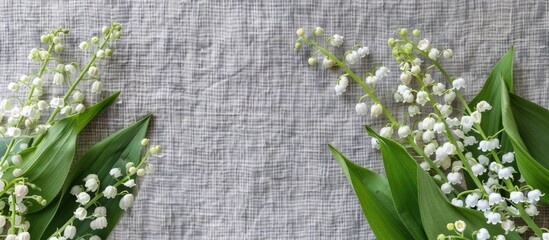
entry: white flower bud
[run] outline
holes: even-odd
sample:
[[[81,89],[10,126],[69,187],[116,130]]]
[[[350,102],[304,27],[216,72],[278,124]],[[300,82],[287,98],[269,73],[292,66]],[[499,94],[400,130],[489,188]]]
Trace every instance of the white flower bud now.
[[[89,202],[91,198],[89,194],[85,192],[82,192],[77,195],[76,194],[77,200],[75,201],[81,204],[81,205],[85,205]]]
[[[42,86],[44,82],[42,78],[37,77],[33,79],[32,84],[36,86]]]
[[[109,175],[113,176],[114,178],[118,178],[122,176],[121,170],[118,168],[114,168],[110,170]]]
[[[59,73],[55,73],[53,77],[53,83],[56,85],[62,85],[64,81],[64,77],[63,74]]]
[[[76,102],[82,102],[84,99],[84,94],[81,92],[76,92],[72,95],[72,99]]]
[[[325,32],[325,30],[323,28],[319,27],[315,27],[313,31],[313,33],[317,36],[323,36]]]
[[[312,66],[316,65],[318,62],[318,60],[316,58],[312,57],[308,59],[308,64]]]
[[[117,194],[117,188],[113,186],[107,186],[103,192],[104,196],[108,199],[115,198]]]
[[[412,74],[410,72],[406,71],[404,72],[400,75],[400,80],[403,84],[408,85],[409,85],[412,79]]]
[[[90,222],[90,228],[94,230],[101,229],[105,228],[108,224],[106,217],[99,217],[94,220]]]
[[[417,46],[420,50],[424,51],[428,51],[426,50],[430,49],[431,45],[429,40],[428,39],[424,39],[419,41]]]
[[[49,106],[47,102],[42,100],[40,100],[37,104],[39,110],[45,110],[49,108]]]
[[[76,112],[81,113],[83,113],[85,110],[85,106],[81,103],[79,104],[75,107]]]
[[[451,49],[447,49],[443,51],[443,55],[445,59],[451,59],[453,56],[453,50]]]
[[[10,127],[12,126],[8,127],[6,132],[6,136],[11,137],[19,137],[21,134],[21,129],[16,127]]]
[[[449,91],[448,93],[444,95],[444,101],[449,104],[454,101],[454,100],[456,97],[456,93],[453,91]]]
[[[432,48],[429,52],[428,57],[429,55],[429,58],[433,60],[437,60],[439,56],[439,52],[440,53],[438,49],[434,48]]]
[[[84,178],[85,183],[86,191],[94,192],[98,189],[99,185],[99,180],[97,175],[95,174],[90,174]]]
[[[81,221],[85,219],[87,217],[87,213],[86,209],[82,207],[78,207],[74,213],[75,218]]]
[[[483,112],[487,110],[491,110],[492,108],[492,107],[488,102],[484,101],[480,101],[476,106],[476,110],[482,113]]]
[[[150,140],[147,138],[143,138],[141,141],[141,146],[147,146],[149,144]]]
[[[463,78],[459,78],[452,81],[452,83],[453,87],[458,90],[462,88],[465,88],[466,87],[466,83],[464,79]]]
[[[514,160],[514,154],[513,152],[509,152],[505,154],[502,157],[502,163],[512,163]]]
[[[391,127],[384,127],[379,131],[381,132],[379,132],[381,136],[387,138],[391,138],[391,137],[393,134],[393,128]]]
[[[513,202],[517,204],[523,202],[524,202],[524,194],[522,192],[516,191],[514,191],[510,193],[510,195],[509,199]]]
[[[89,50],[89,43],[85,41],[83,42],[81,42],[79,46],[79,48],[85,51]]]
[[[22,198],[26,196],[27,195],[29,191],[27,186],[23,184],[16,184],[14,190],[14,194],[18,197]]]
[[[82,186],[76,185],[72,187],[70,191],[70,194],[75,195],[75,196],[81,193],[84,190],[80,187]]]
[[[99,69],[97,67],[93,66],[91,66],[88,70],[88,75],[92,77],[93,77],[97,76]]]
[[[335,62],[330,59],[331,58],[325,57],[323,60],[323,66],[326,68],[331,68],[336,66]]]
[[[54,50],[56,53],[60,53],[64,52],[64,45],[62,44],[58,44],[54,46]]]
[[[408,112],[410,116],[411,117],[412,117],[420,113],[420,110],[418,106],[416,105],[410,105],[408,108]]]
[[[409,126],[406,125],[401,127],[398,130],[398,136],[401,138],[406,138],[411,132],[411,130]]]
[[[64,234],[63,236],[68,239],[71,239],[75,237],[76,233],[76,227],[74,226],[71,225],[67,226],[64,230]]]
[[[543,196],[546,194],[542,194],[540,190],[539,189],[535,189],[527,193],[528,201],[528,202],[533,204],[539,201],[541,196]]]
[[[65,65],[65,71],[71,74],[76,72],[76,68],[71,64],[67,65]]]
[[[105,53],[104,51],[100,49],[100,50],[97,51],[96,55],[99,59],[103,59],[105,57]]]
[[[98,217],[106,217],[107,213],[107,211],[106,207],[100,206],[101,207],[96,207],[94,210],[94,215]]]
[[[65,115],[69,115],[71,114],[73,110],[71,106],[66,106],[62,108],[60,112],[60,113]]]
[[[30,240],[31,238],[30,233],[28,232],[20,232],[17,236],[17,240]]]
[[[464,203],[463,204],[463,200],[455,198],[454,197],[451,201],[451,204],[458,207],[463,207]]]
[[[100,94],[103,90],[103,86],[102,82],[98,81],[96,81],[92,84],[91,91],[93,93]]]
[[[539,214],[539,211],[538,211],[536,206],[532,204],[530,205],[529,206],[525,208],[525,212],[530,216],[535,216]]]
[[[371,116],[373,117],[377,117],[383,113],[383,109],[381,105],[379,104],[376,104],[372,105],[370,112],[371,110]]]
[[[339,47],[343,44],[343,41],[344,37],[337,34],[336,34],[331,38],[330,42],[332,46]]]
[[[39,52],[40,59],[45,60],[49,58],[50,54],[48,51],[44,50],[40,51]]]
[[[442,189],[443,193],[448,194],[450,194],[452,190],[452,188],[451,184],[447,183],[445,183],[441,185],[441,191]]]
[[[157,145],[153,146],[152,146],[149,151],[151,151],[149,152],[153,155],[157,155],[156,154],[160,153],[161,149],[161,146]]]
[[[142,177],[146,175],[146,173],[145,169],[138,169],[136,173],[137,173],[138,176]]]
[[[10,82],[8,85],[8,89],[13,92],[15,93],[16,92],[19,90],[19,84],[18,84],[14,82]]]
[[[21,164],[22,160],[22,159],[21,155],[17,154],[18,155],[13,155],[11,158],[12,163],[17,166]]]
[[[131,188],[135,186],[136,185],[134,179],[131,179],[125,182],[124,183],[123,185],[129,188]],[[136,169],[134,173],[137,171]]]
[[[367,103],[362,102],[358,103],[355,107],[355,109],[358,115],[364,116],[365,115],[368,113],[368,108],[366,104]]]
[[[99,43],[100,40],[99,37],[95,36],[91,38],[90,41],[92,44],[96,44]]]
[[[131,194],[127,194],[123,196],[119,203],[119,207],[124,210],[126,210],[131,207],[133,206],[134,202],[134,196]]]
[[[445,85],[441,83],[435,83],[437,84],[433,85],[432,90],[434,94],[438,95],[442,95],[444,93],[445,89]]]

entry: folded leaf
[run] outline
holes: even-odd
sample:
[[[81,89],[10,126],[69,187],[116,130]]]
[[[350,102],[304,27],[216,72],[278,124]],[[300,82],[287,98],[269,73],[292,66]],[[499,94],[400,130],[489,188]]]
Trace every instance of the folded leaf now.
[[[474,231],[478,231],[481,228],[486,228],[491,236],[496,236],[505,232],[499,225],[494,225],[488,224],[482,212],[466,208],[456,207],[449,202],[444,194],[429,175],[418,167],[417,176],[419,199],[419,207],[422,221],[425,232],[429,240],[435,240],[439,234],[455,234],[452,232],[448,231],[446,227],[447,223],[453,223],[458,220],[462,220],[466,223],[465,236],[471,236]],[[505,236],[507,240],[522,239],[515,231]]]
[[[384,166],[391,191],[395,207],[402,221],[412,235],[417,239],[427,239],[423,229],[418,206],[417,177],[417,163],[401,145],[389,139],[380,136],[370,127],[366,126],[367,132],[373,137],[377,138],[380,146]]]
[[[75,153],[77,132],[77,114],[75,116],[63,119],[58,121],[44,134],[40,144],[26,149],[19,153],[22,157],[23,161],[19,167],[23,173],[23,177],[28,178],[28,181],[36,185],[39,189],[31,189],[28,195],[40,195],[49,203],[53,200],[60,191],[67,176]],[[28,212],[32,213],[45,208],[38,204],[33,204],[28,207]],[[7,171],[3,178],[10,181],[14,178],[11,171]],[[54,168],[55,172],[51,172]]]
[[[330,145],[330,150],[342,169],[344,173],[354,189],[367,220],[376,237],[381,240],[406,239],[414,239],[410,232],[406,228],[400,218],[394,206],[390,188],[387,180],[378,174],[368,169],[359,166],[349,160],[334,147]]]
[[[116,167],[125,172],[125,167],[128,162],[139,163],[141,156],[141,141],[145,136],[151,115],[149,115],[136,123],[111,135],[88,149],[72,170],[68,178],[64,187],[64,192],[67,192],[70,187],[83,184],[83,179],[89,174],[97,174],[100,181],[100,191],[107,186],[112,185],[116,182],[109,174],[109,170]],[[104,198],[98,201],[100,205],[107,208],[107,215],[108,223],[107,227],[103,229],[93,230],[90,227],[90,220],[81,221],[75,220],[73,223],[77,230],[77,235],[88,233],[99,236],[103,239],[106,239],[120,218],[124,211],[118,205],[121,195],[113,199],[108,200]],[[75,196],[68,194],[63,195],[59,209],[49,224],[40,239],[48,239],[58,228],[62,226],[73,216],[73,211],[78,207]],[[119,186],[119,192],[126,190],[131,193],[134,189],[126,188]],[[88,209],[88,213],[93,212],[94,208]]]
[[[533,187],[539,189],[545,193],[549,193],[549,172],[548,167],[549,162],[547,148],[547,139],[549,139],[549,120],[545,117],[549,116],[549,111],[538,105],[517,96],[511,95],[507,93],[506,85],[502,85],[501,88],[503,120],[503,124],[506,132],[514,148],[516,163],[521,174],[527,183]],[[549,203],[549,197],[547,194],[541,198],[544,202]]]

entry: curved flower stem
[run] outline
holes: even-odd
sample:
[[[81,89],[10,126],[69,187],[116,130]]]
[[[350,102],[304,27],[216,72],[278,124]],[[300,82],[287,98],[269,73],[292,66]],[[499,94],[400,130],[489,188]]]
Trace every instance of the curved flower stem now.
[[[10,220],[11,224],[10,225],[10,231],[12,234],[16,234],[16,198],[14,193],[11,194],[12,201],[11,206],[12,210]]]
[[[518,211],[519,209],[520,216],[536,234],[536,235],[541,236],[543,232],[526,212],[523,205],[519,203],[520,204],[516,204]],[[452,83],[452,79],[450,76],[440,64],[437,60],[429,59],[428,53],[419,49],[416,44],[412,42],[407,43],[411,43],[416,50],[432,62],[450,84]],[[471,114],[472,112],[460,91],[455,91],[456,95],[466,110],[468,114]],[[478,132],[484,140],[488,139],[479,123],[475,123],[475,127]],[[498,164],[502,162],[498,155],[496,151],[492,150],[490,153]],[[504,182],[508,189],[512,191],[515,187],[509,179],[505,179]],[[478,186],[476,180],[479,180],[471,175],[472,178]],[[463,163],[468,165],[468,161],[462,161]],[[439,111],[438,110],[435,106],[435,111]],[[484,187],[480,189],[484,191]]]
[[[367,86],[353,71],[336,57],[327,50],[315,42],[303,37],[302,39],[306,42],[315,47],[326,56],[328,57],[344,70],[351,78],[361,86],[366,93],[371,98],[374,103],[379,104],[382,108],[384,114],[394,126],[400,126],[400,124],[377,97],[374,91]],[[425,153],[417,144],[411,136],[407,136],[405,139],[412,147],[416,152],[422,156],[422,157],[439,176],[445,181],[447,181],[447,177]]]
[[[63,100],[66,104],[67,101],[78,85],[84,78],[89,69],[95,62],[97,58],[97,54],[95,52],[92,57],[85,67],[80,73],[74,83],[72,83],[69,89],[66,93],[63,98]],[[52,113],[48,119],[46,123],[46,124],[50,125],[53,124],[57,115],[61,110],[61,108],[56,108]],[[103,49],[107,44],[111,37],[115,27],[111,27],[109,33],[105,36],[104,40],[100,46],[99,49]],[[40,134],[33,143],[33,146],[36,146],[44,136],[44,134]]]
[[[452,84],[452,79],[451,77],[440,64],[437,60],[432,60],[434,59],[429,58],[428,53],[419,49],[415,43],[407,41],[416,49],[416,50],[432,62],[433,64],[441,73],[444,76],[448,83]],[[458,98],[468,114],[471,114],[472,112],[463,96],[460,91],[454,91],[456,94],[457,98]],[[474,123],[475,128],[483,139],[484,140],[488,140],[488,137],[484,132],[482,128],[479,123]],[[498,155],[496,151],[493,150],[489,152],[494,158],[497,163],[501,164],[501,160]]]
[[[85,75],[88,71],[90,67],[94,64],[96,59],[97,59],[97,55],[95,52],[92,57],[73,84],[71,86],[64,96],[63,98],[64,102],[66,102],[80,82],[81,82]],[[110,39],[112,34],[114,30],[114,27],[111,27],[109,32],[105,37],[103,42],[100,46],[99,49],[103,49]],[[52,124],[56,116],[60,111],[61,110],[60,108],[56,108],[52,114],[50,116],[47,122],[47,124]]]
[[[35,75],[39,78],[41,78],[51,58],[50,56],[54,48],[54,44],[53,42],[49,44],[48,53],[47,57],[42,63],[38,73]],[[0,161],[0,167],[1,165],[2,167],[11,151],[14,146],[17,139],[16,138],[12,138],[1,160]],[[29,104],[32,99],[36,86],[34,85],[33,84],[29,91],[28,95],[24,104],[25,106]],[[18,126],[22,123],[24,118],[20,117],[16,124],[16,126]],[[55,35],[57,34],[57,31],[54,31]]]
[[[70,219],[66,221],[64,225],[59,228],[46,239],[50,239],[52,237],[59,236],[64,229],[71,224],[76,220],[76,217],[73,215]],[[100,192],[83,207],[86,210],[92,206],[100,199],[104,196],[104,192]],[[125,177],[120,179],[113,185],[112,186],[117,188],[117,187],[121,185],[130,179],[132,179],[130,178],[136,174],[137,173],[129,173],[128,171],[128,173]],[[149,155],[149,151],[148,150],[142,158],[141,158],[140,162],[137,166],[138,170],[147,160]]]
[[[466,170],[469,174],[477,187],[481,190],[484,195],[488,195],[485,190],[483,185],[479,179],[472,173],[471,167],[467,159],[461,151],[454,136],[453,137],[452,132],[448,124],[444,119],[440,111],[436,106],[436,102],[435,102],[431,92],[430,92],[428,88],[423,89],[428,94],[429,101],[433,108],[436,115],[439,119],[444,125],[446,131],[446,135],[450,142],[455,146],[457,154]],[[420,75],[416,75],[416,77],[422,86],[427,86]]]

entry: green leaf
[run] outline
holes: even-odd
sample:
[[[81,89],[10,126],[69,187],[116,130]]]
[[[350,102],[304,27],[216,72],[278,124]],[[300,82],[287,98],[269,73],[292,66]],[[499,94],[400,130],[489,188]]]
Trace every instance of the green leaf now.
[[[547,142],[549,131],[549,111],[540,106],[522,98],[512,95],[510,97],[504,84],[501,88],[503,120],[503,124],[506,132],[514,148],[516,163],[521,174],[529,185],[540,190],[545,193],[549,193],[549,171],[547,167],[549,163],[549,152],[547,152]],[[549,203],[549,197],[547,194],[541,198],[544,202]]]
[[[458,220],[463,220],[466,224],[465,237],[471,236],[473,232],[483,228],[487,229],[491,236],[496,236],[500,234],[504,234],[504,230],[498,225],[487,224],[486,219],[481,212],[467,208],[457,207],[453,205],[449,202],[444,194],[429,175],[418,167],[417,175],[419,198],[419,207],[425,232],[429,240],[435,240],[439,234],[456,234],[446,229],[447,223],[453,223]],[[515,231],[505,236],[508,239],[522,239]]]
[[[116,181],[109,175],[109,171],[113,168],[117,167],[124,171],[126,163],[131,162],[138,164],[141,158],[141,141],[145,136],[151,116],[149,115],[136,123],[111,135],[105,139],[89,148],[75,166],[68,177],[64,189],[65,193],[71,187],[75,185],[83,185],[82,179],[89,174],[97,174],[100,181],[100,192],[107,186],[115,184]],[[90,220],[80,221],[74,221],[74,225],[77,229],[77,235],[88,233],[97,235],[103,239],[106,239],[120,218],[124,211],[118,207],[118,203],[122,196],[119,196],[114,199],[108,199],[103,198],[97,202],[107,208],[108,227],[98,230],[92,230],[89,225]],[[65,194],[62,200],[59,209],[41,237],[43,239],[48,239],[57,229],[61,227],[73,216],[73,212],[78,206],[73,195]],[[134,190],[121,186],[117,188],[119,192],[126,190],[131,193]],[[93,212],[94,208],[88,209],[88,213]]]
[[[417,177],[417,163],[401,145],[391,140],[378,135],[375,131],[368,126],[365,127],[368,133],[373,137],[377,138],[380,146],[384,166],[391,191],[395,207],[402,221],[415,239],[427,239],[423,229],[418,206]]]
[[[77,115],[57,121],[53,125],[45,134],[40,144],[26,149],[19,153],[22,157],[23,161],[19,167],[23,173],[23,177],[28,178],[28,181],[36,185],[38,188],[29,190],[29,195],[40,195],[49,203],[53,200],[60,191],[68,174],[76,148],[77,127]],[[28,207],[28,212],[31,213],[41,210],[45,207],[38,204],[33,204]],[[14,180],[12,171],[7,171],[3,176],[8,181]]]
[[[370,170],[357,165],[349,160],[333,146],[329,145],[330,150],[354,189],[367,220],[376,237],[381,240],[404,239],[414,239],[410,232],[407,231],[394,206],[390,188],[387,180],[378,174]]]
[[[78,123],[78,132],[82,131],[82,130],[91,120],[95,118],[96,115],[105,110],[115,102],[118,98],[121,92],[119,91],[110,96],[95,104],[87,108],[86,109],[83,113],[79,114]]]

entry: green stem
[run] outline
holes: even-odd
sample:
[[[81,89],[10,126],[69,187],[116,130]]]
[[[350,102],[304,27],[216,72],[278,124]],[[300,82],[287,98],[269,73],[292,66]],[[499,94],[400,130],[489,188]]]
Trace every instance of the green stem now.
[[[379,104],[382,108],[384,114],[389,120],[392,124],[398,127],[400,125],[394,117],[382,103],[377,97],[374,91],[369,88],[353,71],[336,57],[327,50],[313,41],[309,39],[305,38],[300,38],[304,41],[314,46],[327,57],[333,61],[345,71],[354,81],[358,83],[372,100],[374,103]],[[422,157],[439,176],[445,181],[447,181],[447,177],[436,165],[424,152],[415,142],[411,136],[407,136],[405,139],[412,147],[416,152],[422,156]]]
[[[51,53],[52,53],[55,44],[53,42],[49,45],[48,52],[48,56],[42,63],[38,73],[35,75],[39,78],[41,78],[49,62]],[[14,145],[16,141],[16,138],[12,138],[9,145],[0,162],[0,166],[3,166]],[[31,101],[35,90],[35,85],[32,85],[26,100],[24,104],[24,106],[28,105]],[[21,125],[23,121],[23,117],[20,117],[16,125],[17,126]]]
[[[76,219],[74,215],[70,218],[70,219],[66,221],[64,225],[59,228],[56,232],[52,233],[47,239],[60,235],[60,233]],[[104,192],[102,192],[98,194],[86,204],[83,208],[87,210],[87,209],[93,205],[100,199],[104,196]],[[133,173],[133,174],[128,172],[128,175],[127,175],[116,182],[113,186],[117,188],[119,186],[130,179],[131,179],[132,176],[136,174],[137,173]],[[145,163],[149,155],[149,151],[147,151],[145,155],[142,158],[140,162],[137,166],[138,169]]]
[[[522,204],[520,203],[516,205],[521,217],[528,225],[538,236],[542,236],[542,231],[526,212]],[[412,42],[410,42],[418,52],[419,52],[433,63],[445,78],[448,83],[452,84],[452,79],[448,73],[444,69],[437,60],[430,59],[427,52],[421,50]],[[462,96],[460,91],[455,91],[456,95],[462,104],[465,108],[468,114],[471,114],[472,112],[463,96]],[[479,123],[475,123],[475,127],[483,139],[484,140],[488,139]],[[508,189],[508,190],[512,191],[515,187],[509,179],[505,179],[504,182]],[[493,149],[490,153],[498,164],[501,164],[501,160],[497,154]],[[475,178],[472,179],[475,180]],[[481,189],[484,190],[484,188]]]
[[[11,196],[12,200],[11,208],[12,206],[11,218],[10,231],[12,234],[16,234],[16,199],[14,194],[12,192]]]

